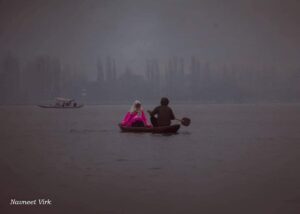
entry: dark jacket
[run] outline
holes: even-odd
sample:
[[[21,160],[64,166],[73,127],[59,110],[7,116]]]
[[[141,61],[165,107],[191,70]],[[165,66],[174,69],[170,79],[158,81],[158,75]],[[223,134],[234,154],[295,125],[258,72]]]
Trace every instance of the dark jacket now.
[[[160,105],[162,106],[158,106],[150,113],[151,117],[155,117],[153,116],[157,115],[157,118],[158,126],[169,126],[171,124],[171,120],[174,120],[175,118],[174,114],[172,110],[169,106],[165,105]]]

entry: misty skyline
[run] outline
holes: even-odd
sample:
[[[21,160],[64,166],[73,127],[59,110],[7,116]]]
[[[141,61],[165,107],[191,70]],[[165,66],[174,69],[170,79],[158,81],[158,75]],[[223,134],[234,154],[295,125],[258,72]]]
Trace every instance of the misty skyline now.
[[[91,81],[86,73],[68,66],[64,66],[58,58],[52,56],[42,55],[22,66],[19,59],[11,54],[0,60],[0,104],[35,104],[51,100],[55,97],[69,97],[87,104],[126,103],[130,100],[142,99],[143,101],[152,102],[163,96],[167,96],[174,102],[203,103],[254,103],[267,102],[271,103],[286,102],[299,102],[300,88],[299,81],[300,69],[283,70],[273,67],[258,67],[240,66],[235,64],[221,68],[214,68],[209,62],[203,63],[196,56],[187,61],[183,58],[175,57],[169,58],[165,67],[160,66],[161,59],[148,59],[142,73],[137,74],[128,66],[125,71],[119,70],[119,66],[114,57],[99,58],[95,67],[97,78]]]
[[[95,79],[97,74],[94,67],[98,58],[109,56],[114,56],[119,66],[119,70],[124,71],[128,65],[135,73],[144,74],[145,59],[158,58],[164,61],[173,56],[183,57],[187,59],[195,55],[203,61],[209,61],[212,65],[237,64],[252,66],[299,67],[300,30],[297,25],[300,19],[297,9],[300,5],[297,1],[281,1],[277,0],[253,1],[199,1],[191,0],[185,1],[175,0],[145,1],[141,0],[121,1],[101,1],[91,0],[85,1],[75,0],[71,1],[65,0],[42,1],[32,0],[27,1],[7,0],[0,0],[0,55],[4,56],[9,52],[17,56],[25,62],[31,60],[40,55],[50,55],[60,58],[63,64],[75,65],[91,79]]]

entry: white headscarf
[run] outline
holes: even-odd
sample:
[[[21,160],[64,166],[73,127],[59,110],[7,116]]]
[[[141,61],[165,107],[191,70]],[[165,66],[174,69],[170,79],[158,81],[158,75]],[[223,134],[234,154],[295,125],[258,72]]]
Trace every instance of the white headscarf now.
[[[130,113],[131,113],[137,112],[137,110],[135,106],[138,104],[142,105],[141,104],[142,103],[138,100],[135,100],[133,103],[133,104],[130,109]],[[139,113],[143,110],[141,105],[140,111],[139,109],[138,113]]]

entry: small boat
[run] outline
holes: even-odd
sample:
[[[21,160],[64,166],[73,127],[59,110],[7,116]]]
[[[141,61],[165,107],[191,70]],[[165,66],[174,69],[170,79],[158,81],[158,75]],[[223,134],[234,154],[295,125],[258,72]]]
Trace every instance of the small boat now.
[[[38,105],[39,107],[44,108],[52,108],[65,109],[69,109],[80,108],[84,106],[83,104],[77,104],[77,102],[73,99],[61,98],[59,97],[55,99],[55,104],[45,105]]]
[[[65,109],[69,109],[80,108],[84,106],[83,104],[79,104],[81,105],[71,106],[64,106],[50,105],[38,105],[39,107],[44,108],[52,108]]]
[[[180,126],[179,124],[167,126],[155,127],[126,127],[119,124],[119,126],[122,132],[128,132],[141,133],[145,132],[156,133],[175,133],[179,130]]]

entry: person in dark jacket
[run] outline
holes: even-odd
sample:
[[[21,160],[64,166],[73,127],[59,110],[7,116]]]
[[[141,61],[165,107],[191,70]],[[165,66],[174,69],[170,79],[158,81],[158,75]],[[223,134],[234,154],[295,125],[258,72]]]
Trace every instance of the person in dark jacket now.
[[[172,109],[168,106],[169,102],[168,98],[164,97],[162,98],[161,99],[161,105],[156,107],[153,111],[148,111],[150,115],[150,119],[152,124],[154,127],[163,126],[167,126],[171,125],[171,120],[174,120],[175,118],[174,114]]]

